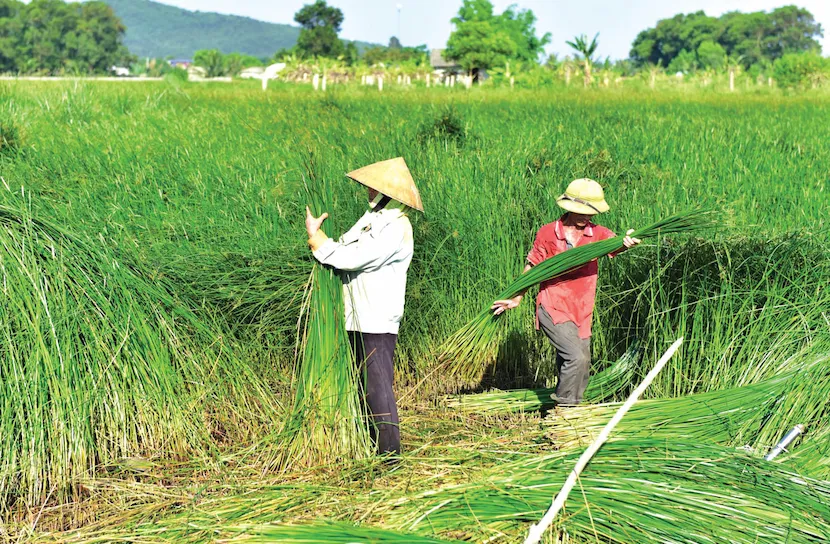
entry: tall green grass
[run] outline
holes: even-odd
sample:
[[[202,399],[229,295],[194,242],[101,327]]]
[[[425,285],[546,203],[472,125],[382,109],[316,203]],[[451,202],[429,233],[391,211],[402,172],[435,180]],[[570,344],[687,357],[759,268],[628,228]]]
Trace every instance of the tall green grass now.
[[[48,222],[37,219],[25,210],[0,206],[0,497],[0,512],[16,504],[31,507],[77,494],[77,480],[130,457],[170,457],[209,453],[217,442],[248,439],[276,411],[267,389],[218,330],[201,321],[170,294],[169,285],[151,280],[127,260],[120,258],[102,244],[85,241]]]
[[[3,178],[17,192],[22,184],[36,197],[33,206],[79,232],[101,233],[174,281],[198,305],[224,317],[239,338],[268,345],[253,355],[266,371],[277,367],[288,376],[299,303],[275,286],[304,283],[308,268],[283,271],[284,263],[306,263],[300,213],[305,207],[299,155],[290,143],[304,137],[318,154],[328,176],[380,156],[405,155],[421,185],[429,215],[416,220],[416,247],[399,350],[403,379],[418,379],[434,362],[434,349],[486,304],[490,296],[518,275],[535,230],[560,215],[554,199],[571,178],[591,176],[605,185],[612,210],[598,221],[620,233],[691,206],[716,209],[727,230],[714,236],[720,255],[732,244],[717,241],[738,236],[738,246],[754,244],[765,255],[772,249],[762,243],[803,227],[818,241],[826,240],[827,217],[821,204],[824,184],[820,165],[828,162],[826,116],[820,98],[689,96],[683,99],[637,92],[581,93],[559,92],[379,93],[350,88],[315,96],[302,86],[275,86],[266,93],[250,88],[153,84],[124,87],[77,84],[10,83],[4,111],[27,136],[16,157],[3,159]],[[632,297],[633,282],[648,283],[655,257],[679,248],[637,248],[638,256],[602,265],[593,343],[600,358],[615,359],[626,350],[625,338],[653,322],[669,329],[687,325],[680,314],[727,315],[734,309],[710,304],[702,312],[673,311],[676,301]],[[490,385],[520,388],[551,374],[550,356],[542,340],[532,334],[526,308],[511,321]],[[333,188],[338,213],[354,214],[355,187],[344,183]],[[449,103],[465,138],[446,137],[440,129]],[[693,359],[717,357],[711,348]],[[657,283],[675,280],[661,275]],[[724,342],[713,350],[730,349]]]
[[[303,287],[312,269],[303,231],[305,148],[315,153],[318,179],[333,182],[327,195],[335,235],[361,213],[358,187],[342,180],[342,173],[382,157],[405,156],[421,189],[428,215],[413,219],[416,245],[397,353],[398,392],[422,381],[435,364],[437,348],[519,274],[535,231],[560,215],[554,200],[572,178],[591,177],[603,184],[612,209],[597,220],[619,234],[687,209],[714,209],[723,227],[702,240],[646,242],[624,258],[601,263],[592,345],[596,360],[616,361],[637,337],[649,362],[669,340],[684,335],[684,348],[649,390],[650,397],[672,397],[752,385],[777,375],[793,352],[815,357],[829,333],[827,284],[830,279],[826,165],[830,163],[830,110],[821,96],[656,95],[647,91],[552,91],[384,92],[350,88],[315,94],[301,86],[275,84],[265,93],[252,87],[151,83],[117,87],[97,84],[16,82],[3,85],[0,120],[12,120],[18,137],[14,153],[0,153],[0,203],[18,209],[22,190],[34,215],[93,244],[88,251],[52,251],[21,227],[5,233],[8,305],[7,345],[22,346],[24,339],[52,357],[46,366],[29,365],[4,387],[31,387],[34,397],[60,392],[65,385],[42,389],[46,368],[59,368],[47,307],[63,350],[68,342],[106,372],[99,382],[79,373],[79,385],[124,401],[103,412],[116,430],[74,434],[49,424],[52,405],[37,401],[39,418],[9,417],[3,425],[30,425],[26,443],[4,433],[4,462],[29,463],[26,488],[41,502],[47,474],[66,474],[43,455],[7,457],[8,448],[29,447],[69,455],[74,441],[111,440],[130,425],[117,411],[151,419],[155,409],[127,409],[138,387],[186,418],[163,420],[165,442],[143,438],[141,444],[201,456],[241,435],[279,431],[287,418]],[[552,386],[554,356],[545,339],[533,331],[532,304],[524,304],[505,320],[505,331],[482,385],[504,388]],[[262,430],[257,380],[245,378],[249,364],[287,409]],[[791,458],[812,471],[824,469],[827,441],[805,439]],[[447,376],[434,374],[419,391],[402,394],[404,410],[446,384]],[[135,263],[134,267],[96,265],[98,272],[79,277],[72,270],[86,270],[87,253],[92,263]],[[128,439],[119,440],[111,456],[142,455]],[[79,304],[87,281],[103,292],[92,305]],[[3,393],[4,413],[21,413],[22,403]],[[70,466],[82,473],[100,463],[86,458]],[[177,372],[143,362],[168,359]],[[144,380],[120,379],[142,369]],[[633,383],[645,369],[637,365],[630,378]],[[90,417],[87,429],[105,429]],[[69,330],[84,332],[70,343]],[[820,411],[815,398],[806,409]],[[45,291],[48,307],[37,302]]]

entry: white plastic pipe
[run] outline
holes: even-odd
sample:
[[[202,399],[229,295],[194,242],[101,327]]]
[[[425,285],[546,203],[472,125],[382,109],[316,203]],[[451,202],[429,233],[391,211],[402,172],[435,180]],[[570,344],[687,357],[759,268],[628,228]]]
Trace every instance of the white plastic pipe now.
[[[641,383],[633,392],[608,423],[597,438],[579,459],[562,488],[553,501],[551,506],[538,524],[531,525],[529,533],[523,544],[538,544],[546,529],[550,526],[565,503],[570,492],[577,482],[579,476],[595,454],[606,441],[612,431],[651,383],[684,341],[682,337],[672,344]]]

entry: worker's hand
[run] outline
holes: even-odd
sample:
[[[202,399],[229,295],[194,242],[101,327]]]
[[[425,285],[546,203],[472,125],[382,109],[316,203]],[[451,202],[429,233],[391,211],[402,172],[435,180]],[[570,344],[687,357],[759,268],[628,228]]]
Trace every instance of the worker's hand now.
[[[328,217],[328,213],[324,212],[321,216],[316,218],[312,215],[308,206],[306,208],[307,215],[306,216],[305,224],[309,238],[312,238],[314,235],[320,228],[324,220]]]
[[[641,240],[637,238],[633,238],[630,236],[634,231],[634,229],[630,229],[626,232],[626,236],[624,237],[623,244],[627,248],[631,248],[641,243]]]
[[[493,302],[491,308],[493,311],[494,315],[499,315],[508,309],[512,309],[518,307],[522,299],[522,295],[519,295],[511,299],[499,300]]]

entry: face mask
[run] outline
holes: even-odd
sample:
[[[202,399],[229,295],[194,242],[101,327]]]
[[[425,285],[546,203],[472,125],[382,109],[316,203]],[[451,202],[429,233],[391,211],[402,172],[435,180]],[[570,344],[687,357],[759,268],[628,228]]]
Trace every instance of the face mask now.
[[[371,201],[370,200],[369,206],[372,210],[373,209],[379,204],[381,200],[383,200],[384,196],[382,193],[378,193],[375,198]]]

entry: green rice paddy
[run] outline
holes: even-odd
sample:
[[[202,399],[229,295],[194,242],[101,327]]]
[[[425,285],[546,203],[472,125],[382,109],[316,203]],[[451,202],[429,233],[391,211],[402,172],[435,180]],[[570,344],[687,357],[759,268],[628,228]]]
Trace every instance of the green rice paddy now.
[[[447,406],[441,399],[463,380],[471,391],[552,388],[554,356],[543,335],[533,332],[532,295],[503,319],[498,340],[471,381],[437,370],[443,345],[517,278],[537,228],[560,215],[554,201],[571,179],[589,176],[604,185],[611,210],[598,221],[620,234],[690,210],[713,210],[714,229],[653,237],[636,249],[601,263],[593,342],[595,375],[638,348],[617,380],[603,387],[602,401],[623,400],[669,344],[682,335],[685,344],[646,393],[644,401],[587,468],[549,542],[565,534],[574,542],[706,542],[822,542],[830,519],[830,436],[826,355],[830,352],[830,104],[824,95],[681,93],[626,89],[495,90],[333,87],[321,94],[301,85],[189,84],[172,81],[122,85],[81,82],[4,82],[0,88],[0,123],[4,136],[0,161],[0,539],[65,542],[154,541],[363,542],[518,541],[544,512],[592,433],[611,417],[613,405],[537,414],[510,408],[525,397],[492,395],[475,410]],[[304,346],[297,333],[313,267],[303,225],[309,180],[324,180],[332,189],[315,204],[329,206],[328,234],[344,232],[365,208],[365,190],[343,176],[354,168],[395,156],[404,156],[423,197],[426,214],[412,217],[416,243],[395,364],[405,455],[397,466],[333,456],[320,462],[284,433],[297,415],[295,362]],[[768,464],[761,457],[796,422],[808,428],[791,451]],[[310,412],[300,425],[313,430],[318,448],[337,441]]]

